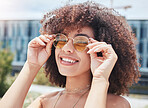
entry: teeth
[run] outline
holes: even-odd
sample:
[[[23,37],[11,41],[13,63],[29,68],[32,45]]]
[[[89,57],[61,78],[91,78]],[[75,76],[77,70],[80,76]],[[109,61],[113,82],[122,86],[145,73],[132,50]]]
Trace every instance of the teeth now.
[[[77,62],[76,61],[65,58],[62,58],[62,60],[68,62],[73,63]]]

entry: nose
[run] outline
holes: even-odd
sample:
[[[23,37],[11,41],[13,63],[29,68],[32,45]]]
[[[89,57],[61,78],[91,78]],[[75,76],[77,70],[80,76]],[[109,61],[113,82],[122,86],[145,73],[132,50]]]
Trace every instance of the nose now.
[[[62,51],[63,51],[67,54],[73,53],[74,51],[73,41],[71,39],[67,42],[68,43],[63,46]]]

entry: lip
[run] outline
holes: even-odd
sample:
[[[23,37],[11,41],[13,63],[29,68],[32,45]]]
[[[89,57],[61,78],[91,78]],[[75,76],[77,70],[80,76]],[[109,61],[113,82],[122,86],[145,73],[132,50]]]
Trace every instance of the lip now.
[[[60,65],[61,64],[65,66],[71,66],[76,64],[80,61],[79,60],[73,57],[67,56],[61,56],[59,57],[60,61]],[[71,59],[69,60],[77,61],[73,63],[67,62],[62,60],[62,58]]]

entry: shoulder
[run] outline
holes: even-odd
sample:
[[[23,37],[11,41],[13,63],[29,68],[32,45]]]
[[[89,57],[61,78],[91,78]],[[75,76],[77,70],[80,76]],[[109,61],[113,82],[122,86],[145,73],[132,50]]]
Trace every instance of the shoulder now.
[[[57,92],[52,92],[45,94],[44,94],[40,96],[38,96],[42,99],[50,98],[56,96],[58,94],[59,94],[60,91],[55,91]]]
[[[46,104],[48,103],[49,105],[55,97],[56,99],[56,96],[61,92],[59,91],[55,91],[57,92],[53,92],[46,94],[44,94],[35,99],[27,108],[41,108]]]
[[[130,104],[124,97],[116,95],[110,94],[108,94],[107,99],[107,108],[131,108]]]
[[[60,95],[58,94],[62,92],[58,91],[55,91],[57,92],[50,92],[52,93],[45,94],[41,96],[40,97],[42,104],[47,102],[48,101],[49,102],[53,100],[58,96],[56,95]]]

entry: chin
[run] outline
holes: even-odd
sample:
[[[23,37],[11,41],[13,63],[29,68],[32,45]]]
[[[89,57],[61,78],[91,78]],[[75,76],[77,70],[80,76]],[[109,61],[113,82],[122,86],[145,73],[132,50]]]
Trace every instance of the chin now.
[[[64,76],[76,76],[76,72],[78,71],[74,70],[76,71],[73,70],[72,72],[72,69],[67,69],[63,68],[65,69],[59,69],[59,73]]]

